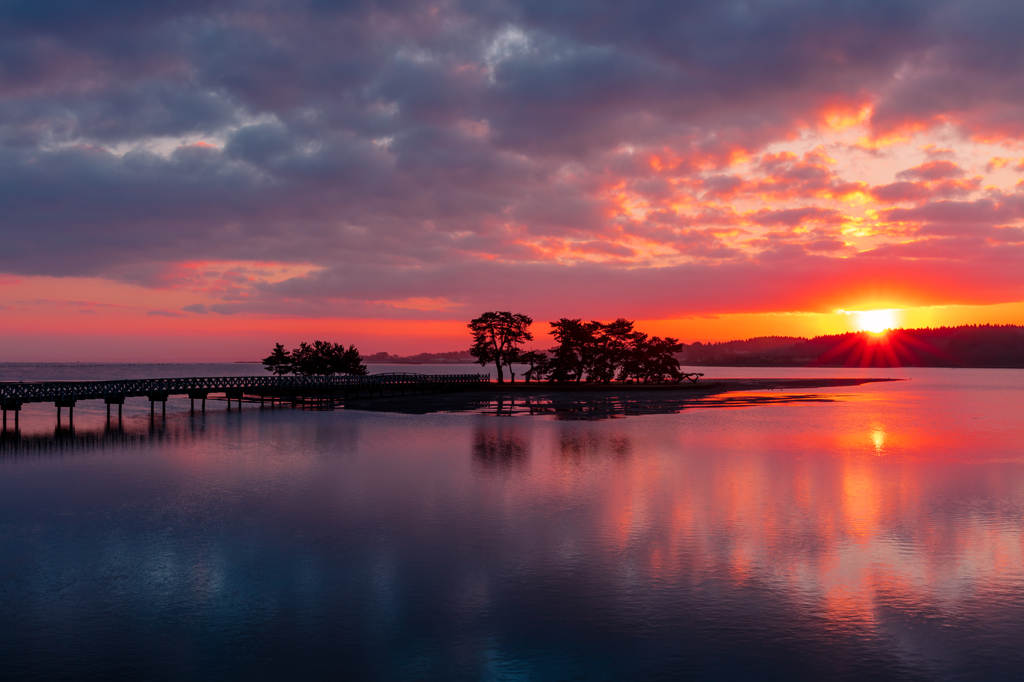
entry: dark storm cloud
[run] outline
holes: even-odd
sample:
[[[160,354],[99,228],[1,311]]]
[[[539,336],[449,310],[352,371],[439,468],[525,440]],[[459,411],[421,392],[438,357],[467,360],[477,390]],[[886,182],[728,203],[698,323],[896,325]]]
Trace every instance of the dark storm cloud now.
[[[831,170],[815,159],[766,155],[757,169],[769,178],[753,186],[723,170],[735,150],[756,151],[819,119],[823,107],[874,101],[873,123],[881,130],[949,120],[973,135],[1024,134],[1024,79],[1017,31],[1024,17],[1017,3],[896,0],[849,2],[594,1],[332,2],[270,0],[161,3],[59,0],[51,3],[0,1],[0,271],[20,274],[97,275],[154,285],[163,280],[159,265],[217,260],[257,260],[358,268],[365,299],[452,296],[490,267],[532,278],[542,239],[569,240],[563,248],[576,253],[627,257],[637,253],[635,245],[613,242],[623,223],[610,220],[615,184],[627,176],[656,201],[669,201],[673,186],[623,149],[673,149],[666,177],[690,178],[712,199],[750,190],[785,198],[796,193],[848,191]],[[922,206],[888,211],[891,221],[1002,221],[1020,216],[1007,202],[924,202],[936,198],[962,198],[966,185],[919,185],[958,179],[964,172],[949,161],[933,161],[900,174],[899,182],[873,190],[883,201],[922,201]],[[692,230],[685,216],[662,209],[647,222],[672,248],[704,258],[737,259],[740,254],[718,236]],[[765,226],[839,221],[832,208],[771,209],[756,214]],[[841,250],[843,243],[824,233],[801,244],[783,241],[766,250],[764,260]],[[612,263],[576,269],[543,263],[569,287],[589,287],[592,278],[625,276]],[[428,268],[432,281],[395,276],[402,268]],[[671,274],[688,282],[689,266],[678,266]],[[316,297],[296,284],[289,296]],[[712,207],[697,215],[728,214]]]

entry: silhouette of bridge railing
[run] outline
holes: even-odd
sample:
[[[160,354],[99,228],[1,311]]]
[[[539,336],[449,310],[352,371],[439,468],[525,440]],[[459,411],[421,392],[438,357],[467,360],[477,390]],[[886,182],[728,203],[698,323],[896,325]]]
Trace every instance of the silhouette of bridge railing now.
[[[403,373],[384,373],[364,376],[282,376],[206,377],[91,381],[0,382],[0,407],[3,411],[3,423],[6,428],[8,410],[14,411],[16,428],[19,410],[26,403],[53,402],[58,409],[58,423],[60,418],[60,408],[67,407],[72,420],[74,403],[83,400],[105,400],[109,417],[111,405],[118,405],[119,419],[124,399],[132,397],[148,397],[151,402],[151,415],[156,402],[162,402],[165,412],[167,399],[173,395],[185,395],[191,399],[193,410],[196,398],[205,401],[211,394],[223,393],[230,409],[231,400],[254,400],[303,404],[313,401],[320,405],[397,393],[434,393],[489,384],[490,374],[460,374],[434,375]]]

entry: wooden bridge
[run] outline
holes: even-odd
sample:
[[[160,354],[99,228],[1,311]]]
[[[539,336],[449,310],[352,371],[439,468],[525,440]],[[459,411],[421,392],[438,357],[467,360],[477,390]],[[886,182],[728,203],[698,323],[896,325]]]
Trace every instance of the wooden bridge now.
[[[277,376],[150,379],[101,381],[0,382],[0,406],[3,412],[3,429],[7,428],[8,411],[14,411],[15,431],[19,429],[19,414],[22,406],[28,403],[51,402],[56,406],[59,426],[62,408],[68,407],[70,421],[73,425],[73,407],[80,400],[103,400],[107,406],[107,417],[109,422],[111,405],[117,405],[119,422],[125,398],[146,396],[150,401],[151,417],[155,416],[155,404],[161,403],[161,413],[166,415],[166,401],[172,394],[190,397],[193,412],[196,400],[202,400],[201,409],[205,412],[205,401],[212,394],[223,394],[230,410],[232,400],[254,402],[300,406],[333,407],[348,400],[400,394],[435,393],[489,384],[490,374],[429,375],[406,373],[383,373],[363,376]]]

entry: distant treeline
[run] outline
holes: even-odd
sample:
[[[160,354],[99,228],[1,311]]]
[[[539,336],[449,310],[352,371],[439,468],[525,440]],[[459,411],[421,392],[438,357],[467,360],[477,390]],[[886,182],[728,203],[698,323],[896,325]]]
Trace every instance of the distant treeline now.
[[[378,352],[363,358],[364,362],[375,363],[418,364],[474,363],[475,359],[468,349],[463,351],[458,351],[434,353],[420,353],[416,355],[406,356],[393,355],[387,352]]]
[[[803,366],[926,367],[1024,367],[1024,327],[1013,325],[967,325],[954,327],[891,330],[881,334],[859,332],[815,337],[810,339],[798,337],[762,337],[739,341],[685,344],[676,356],[683,365],[714,366]]]
[[[606,324],[563,318],[549,325],[558,345],[546,351],[522,349],[522,343],[533,338],[528,329],[533,320],[522,314],[486,313],[470,323],[475,342],[473,348],[461,351],[400,356],[381,352],[362,358],[356,347],[317,341],[289,351],[278,343],[271,355],[262,361],[267,370],[277,374],[366,374],[365,362],[421,364],[471,362],[496,365],[500,382],[505,369],[511,373],[513,365],[528,366],[523,378],[563,382],[629,380],[645,382],[680,381],[682,366],[971,367],[1024,367],[1024,327],[1015,325],[988,325],[890,330],[881,334],[858,332],[810,338],[774,336],[724,342],[683,344],[672,338],[649,337],[633,328],[633,321],[621,319]]]

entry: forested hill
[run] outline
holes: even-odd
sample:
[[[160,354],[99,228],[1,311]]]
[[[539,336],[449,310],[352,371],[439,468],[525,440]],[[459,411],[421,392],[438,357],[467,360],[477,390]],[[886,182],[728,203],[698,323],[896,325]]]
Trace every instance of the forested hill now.
[[[1024,327],[1013,325],[971,325],[967,326],[893,330],[880,334],[861,332],[817,337],[810,339],[794,337],[763,337],[746,340],[704,344],[699,342],[687,345],[676,356],[683,365],[760,366],[842,366],[889,367],[912,366],[945,367],[1024,367]]]

